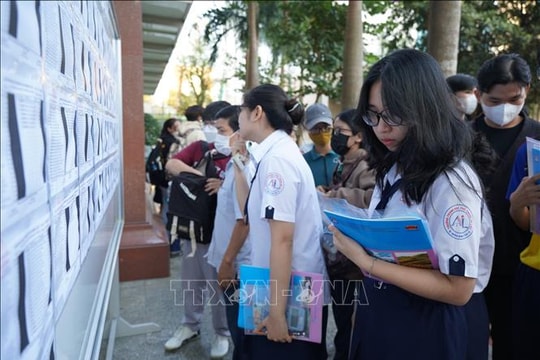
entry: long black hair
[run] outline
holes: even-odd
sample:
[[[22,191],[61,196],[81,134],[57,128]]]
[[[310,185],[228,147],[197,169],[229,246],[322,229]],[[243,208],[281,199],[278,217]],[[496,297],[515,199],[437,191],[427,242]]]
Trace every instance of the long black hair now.
[[[176,118],[170,118],[165,121],[164,122],[161,130],[160,137],[166,137],[171,136],[171,135],[168,130],[170,128],[174,125],[175,122],[180,121]]]
[[[356,119],[364,133],[364,146],[370,154],[370,164],[376,171],[377,184],[382,188],[385,175],[395,163],[402,178],[401,189],[409,206],[413,201],[419,203],[437,177],[444,172],[449,171],[462,159],[468,160],[473,140],[473,132],[460,118],[461,116],[453,101],[451,92],[440,67],[433,57],[420,51],[411,49],[402,49],[392,53],[377,62],[370,70],[362,87],[358,105]],[[372,128],[362,120],[362,115],[366,113],[369,107],[369,96],[372,85],[381,81],[381,94],[384,107],[389,114],[402,119],[403,125],[408,127],[408,131],[400,147],[395,151],[389,151],[377,138]]]

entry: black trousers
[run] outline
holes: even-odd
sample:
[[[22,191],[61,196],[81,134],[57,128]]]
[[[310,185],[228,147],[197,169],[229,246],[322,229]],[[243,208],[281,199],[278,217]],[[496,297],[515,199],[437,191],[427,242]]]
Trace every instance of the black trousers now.
[[[327,360],[326,341],[326,331],[328,315],[328,306],[323,306],[323,326],[321,335],[322,339],[320,344],[299,340],[294,340],[290,343],[281,343],[269,341],[266,336],[258,335],[249,335],[245,337],[245,349],[248,359],[265,360]]]

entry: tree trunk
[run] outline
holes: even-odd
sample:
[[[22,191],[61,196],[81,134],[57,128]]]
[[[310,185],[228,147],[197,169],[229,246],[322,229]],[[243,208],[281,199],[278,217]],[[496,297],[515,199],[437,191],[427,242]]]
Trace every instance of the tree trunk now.
[[[457,70],[458,49],[459,41],[461,13],[461,1],[430,1],[429,8],[428,41],[428,51],[439,63],[445,76],[449,76],[455,74]]]
[[[258,62],[258,33],[257,24],[258,3],[255,1],[248,1],[248,46],[246,66],[246,91],[259,85]]]
[[[343,80],[343,86],[341,100],[342,109],[356,108],[358,101],[363,78],[363,57],[362,6],[362,1],[349,1],[348,6],[345,39],[344,57]]]

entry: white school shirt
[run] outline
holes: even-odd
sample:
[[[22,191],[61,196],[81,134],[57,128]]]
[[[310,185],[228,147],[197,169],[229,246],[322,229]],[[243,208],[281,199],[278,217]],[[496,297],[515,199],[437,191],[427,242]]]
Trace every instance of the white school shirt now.
[[[228,246],[236,221],[243,218],[243,209],[238,205],[233,161],[229,161],[226,166],[223,182],[217,194],[217,202],[216,213],[214,221],[214,228],[210,245],[207,254],[207,262],[218,270]],[[241,264],[250,264],[250,248],[251,248],[248,237],[235,258],[235,263],[237,267]],[[249,183],[252,177],[254,168],[252,164],[248,164],[244,169],[244,175]]]
[[[252,151],[252,157],[257,167],[255,179],[251,186],[248,204],[249,226],[249,235],[251,243],[251,261],[253,266],[269,268],[270,264],[271,234],[268,219],[294,223],[294,230],[292,256],[292,270],[305,271],[320,273],[326,278],[326,272],[320,244],[320,236],[322,232],[322,220],[314,180],[309,167],[296,144],[283,130],[277,130],[270,135]]]
[[[474,292],[479,293],[485,288],[488,282],[492,265],[494,249],[494,238],[492,221],[490,213],[485,202],[478,194],[482,194],[480,182],[475,172],[469,165],[462,161],[454,168],[457,173],[449,172],[442,174],[435,180],[420,204],[414,204],[409,208],[405,202],[402,191],[398,190],[389,201],[384,212],[385,216],[401,215],[405,213],[416,212],[427,220],[433,241],[433,246],[438,258],[439,270],[444,274],[470,277],[476,279]],[[369,208],[370,214],[374,211],[381,197],[381,188],[376,185]],[[396,171],[395,164],[385,177],[384,182],[388,181],[391,185],[401,177]],[[461,179],[468,183],[472,183],[474,190],[466,186]]]

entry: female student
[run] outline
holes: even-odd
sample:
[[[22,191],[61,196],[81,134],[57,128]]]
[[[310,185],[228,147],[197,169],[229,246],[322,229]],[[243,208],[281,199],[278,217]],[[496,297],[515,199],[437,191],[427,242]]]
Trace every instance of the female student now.
[[[332,186],[328,187],[317,186],[318,190],[324,193],[327,197],[344,199],[351,204],[360,208],[368,208],[375,184],[375,174],[369,167],[367,151],[361,146],[362,138],[360,126],[355,120],[355,109],[349,109],[338,114],[334,120],[331,144],[333,151],[340,155],[341,161],[334,173]],[[355,304],[354,297],[363,275],[356,265],[340,253],[332,254],[325,250],[324,254],[329,277],[332,282],[331,291],[332,301],[332,311],[336,325],[337,331],[334,338],[335,352],[334,360],[349,359],[349,345],[352,326],[352,316]]]
[[[251,262],[253,266],[270,268],[270,279],[277,285],[271,286],[270,297],[272,302],[269,315],[263,322],[268,336],[250,336],[246,338],[246,350],[248,359],[326,359],[325,331],[326,327],[326,313],[323,313],[322,344],[292,339],[289,334],[285,315],[290,279],[292,270],[324,273],[324,263],[319,241],[319,237],[322,230],[322,220],[318,206],[312,205],[318,203],[316,190],[312,174],[293,139],[289,136],[295,124],[299,124],[304,114],[302,105],[296,99],[289,99],[285,92],[278,86],[266,84],[252,89],[244,95],[239,121],[241,137],[259,143],[250,153],[256,167],[246,203],[246,221],[249,225],[249,240],[251,244]]]
[[[378,259],[370,255],[356,242],[333,228],[336,247],[354,262],[368,275],[364,280],[367,305],[357,307],[351,347],[351,359],[466,359],[469,353],[480,353],[485,349],[487,359],[488,339],[474,340],[472,336],[479,330],[487,335],[488,323],[485,304],[480,293],[485,286],[489,276],[493,251],[493,237],[489,212],[484,203],[481,183],[467,158],[472,145],[473,135],[455,107],[440,67],[430,55],[411,49],[395,51],[378,62],[371,69],[362,88],[357,111],[364,134],[364,141],[376,173],[376,185],[369,208],[370,212],[377,210],[395,214],[416,213],[426,219],[438,260],[438,269],[425,269],[403,266]]]

